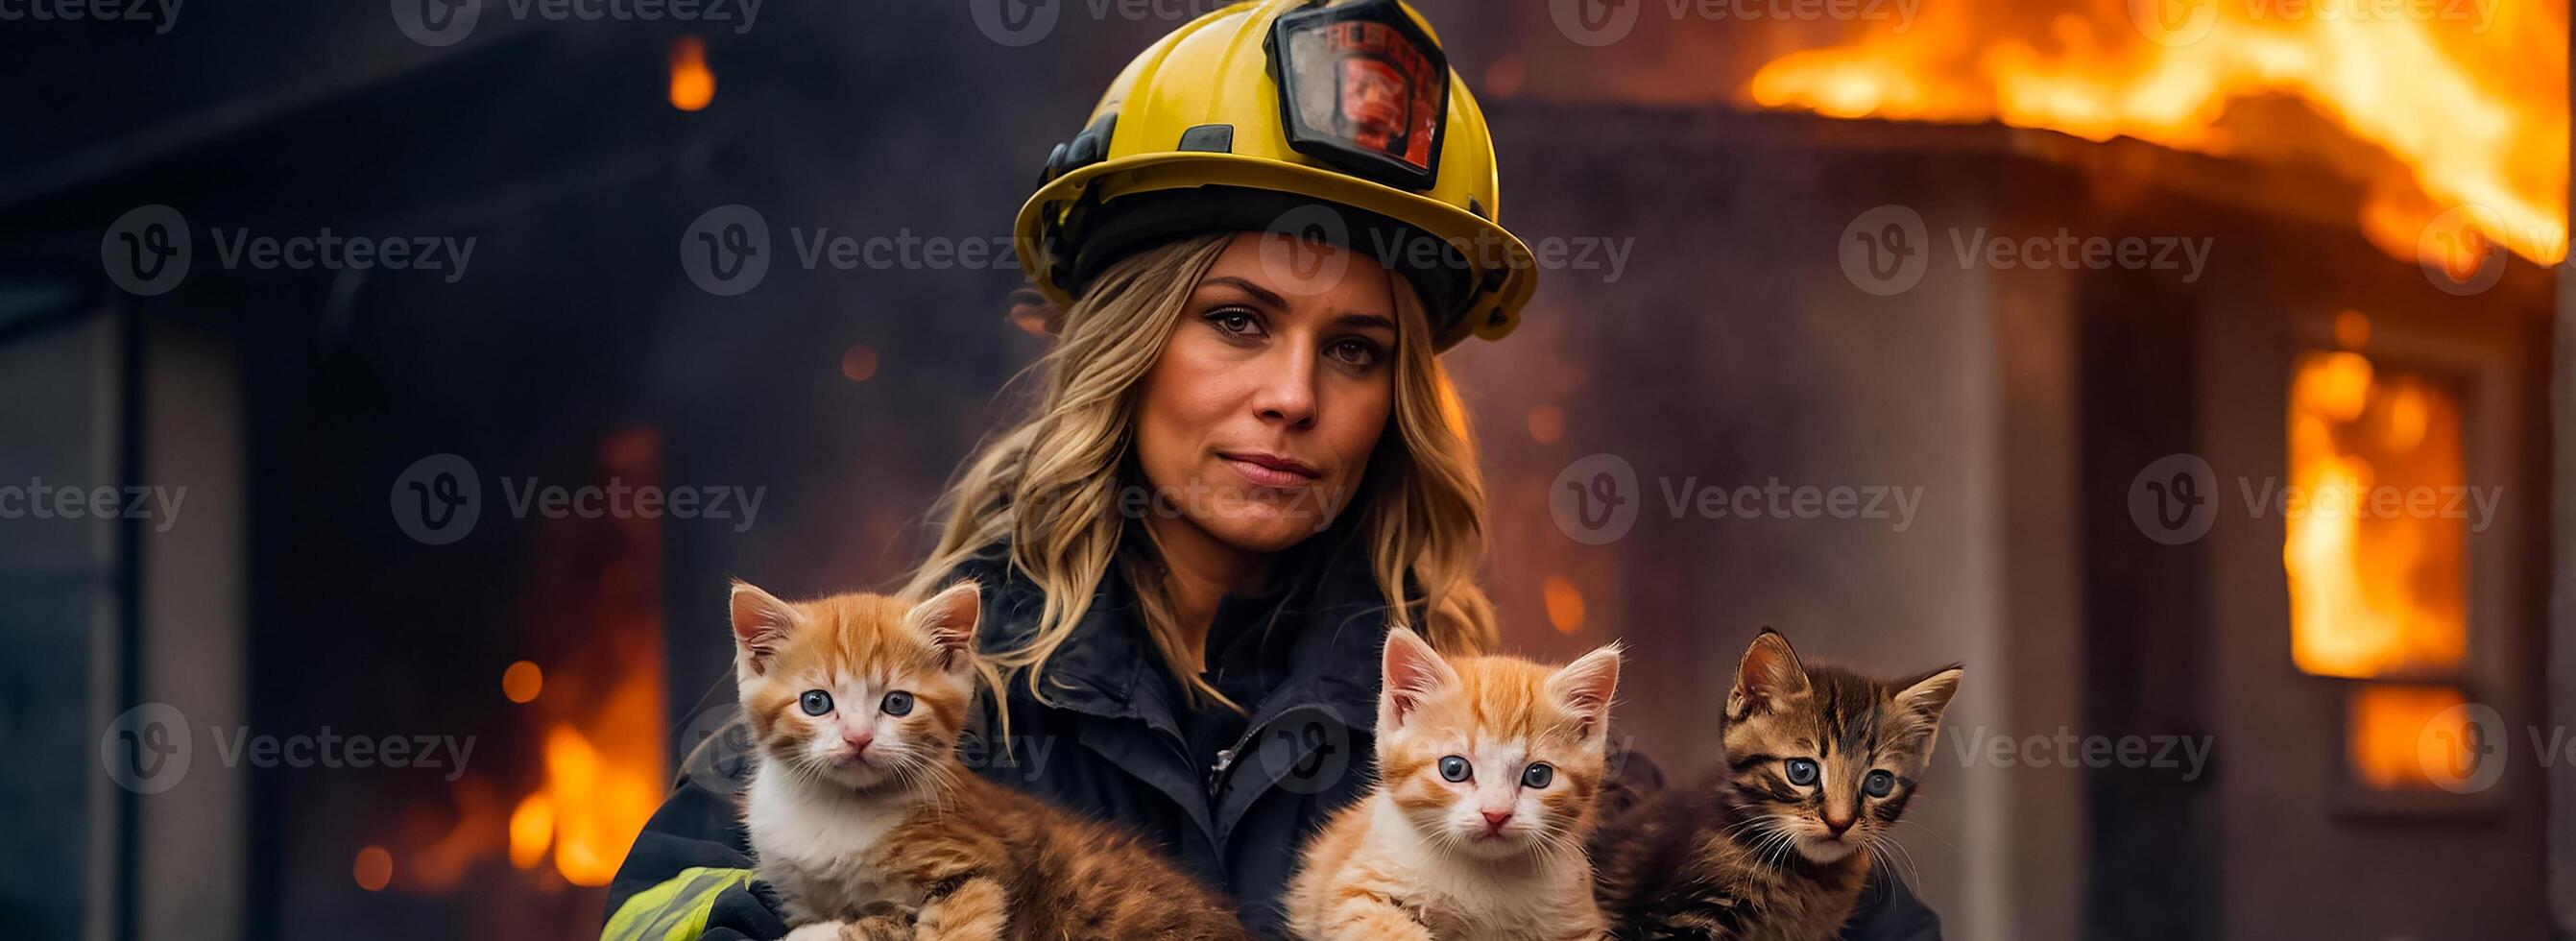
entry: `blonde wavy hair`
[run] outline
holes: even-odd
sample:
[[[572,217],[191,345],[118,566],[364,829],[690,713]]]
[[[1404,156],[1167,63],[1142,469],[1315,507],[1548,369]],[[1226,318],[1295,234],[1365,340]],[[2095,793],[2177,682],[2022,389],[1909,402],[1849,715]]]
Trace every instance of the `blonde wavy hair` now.
[[[1201,664],[1191,661],[1151,546],[1120,546],[1128,521],[1116,504],[1132,468],[1133,422],[1143,381],[1185,316],[1188,299],[1232,239],[1220,234],[1183,239],[1124,258],[1101,274],[1078,301],[1048,318],[1058,339],[1029,372],[1041,383],[1029,414],[989,436],[960,470],[930,514],[938,526],[936,546],[903,589],[908,597],[927,597],[953,578],[960,565],[997,544],[1008,543],[1009,569],[1044,592],[1035,635],[1011,649],[985,652],[997,674],[1024,677],[1034,695],[1045,701],[1039,678],[1046,663],[1069,638],[1113,565],[1131,590],[1149,637],[1194,704],[1212,702],[1242,710],[1201,678]],[[1392,420],[1365,474],[1355,522],[1391,624],[1415,628],[1446,654],[1491,651],[1499,641],[1492,605],[1475,579],[1485,553],[1485,498],[1471,443],[1434,350],[1427,316],[1414,292],[1399,278]],[[1416,602],[1428,623],[1412,623]]]

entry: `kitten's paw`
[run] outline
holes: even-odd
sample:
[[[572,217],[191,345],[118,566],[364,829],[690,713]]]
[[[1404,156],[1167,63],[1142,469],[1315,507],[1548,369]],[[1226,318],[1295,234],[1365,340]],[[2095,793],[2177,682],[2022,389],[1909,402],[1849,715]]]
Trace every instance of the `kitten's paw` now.
[[[791,930],[782,941],[843,941],[847,922],[833,921],[805,925]]]

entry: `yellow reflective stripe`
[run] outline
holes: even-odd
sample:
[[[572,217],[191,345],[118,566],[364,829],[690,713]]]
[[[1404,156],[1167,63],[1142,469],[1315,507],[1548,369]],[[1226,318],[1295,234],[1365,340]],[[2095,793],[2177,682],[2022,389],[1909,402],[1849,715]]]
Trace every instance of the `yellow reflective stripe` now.
[[[607,922],[600,941],[696,941],[703,933],[713,904],[724,890],[752,880],[752,869],[695,867],[629,898]]]

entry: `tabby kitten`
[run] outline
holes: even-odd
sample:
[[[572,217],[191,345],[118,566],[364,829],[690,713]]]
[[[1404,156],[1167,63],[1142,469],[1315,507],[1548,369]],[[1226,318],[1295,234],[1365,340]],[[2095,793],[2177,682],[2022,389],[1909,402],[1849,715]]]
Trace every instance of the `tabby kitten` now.
[[[1665,791],[1605,824],[1594,843],[1600,905],[1619,939],[1771,939],[1811,941],[1833,937],[1855,909],[1874,856],[1880,852],[1932,757],[1940,718],[1963,673],[1958,665],[1891,683],[1828,667],[1803,667],[1785,638],[1766,628],[1746,651],[1727,701],[1723,741],[1725,763],[1704,784]]]
[[[1081,820],[971,772],[956,756],[955,745],[972,704],[978,670],[971,647],[980,607],[978,586],[959,582],[917,607],[876,595],[850,594],[794,605],[737,581],[731,603],[741,704],[759,746],[744,810],[759,875],[778,887],[794,941],[1044,938],[1246,939],[1230,907],[1131,836]]]
[[[1608,715],[1621,661],[1616,644],[1598,649],[1559,670],[1508,657],[1443,658],[1412,630],[1395,628],[1385,644],[1376,744],[1379,782],[1369,795],[1337,814],[1309,845],[1287,901],[1291,930],[1310,941],[1403,941],[1411,939],[1594,941],[1603,931],[1582,846],[1594,823],[1595,801],[1604,776]]]

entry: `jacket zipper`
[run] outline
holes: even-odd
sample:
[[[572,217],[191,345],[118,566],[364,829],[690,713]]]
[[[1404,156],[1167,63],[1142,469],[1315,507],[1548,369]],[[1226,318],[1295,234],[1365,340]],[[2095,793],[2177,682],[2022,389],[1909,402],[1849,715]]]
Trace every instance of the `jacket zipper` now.
[[[1207,788],[1211,797],[1216,796],[1226,772],[1231,768],[1242,751],[1254,741],[1263,729],[1258,726],[1249,729],[1232,747],[1220,750],[1217,754],[1215,762],[1210,769],[1207,780]]]

